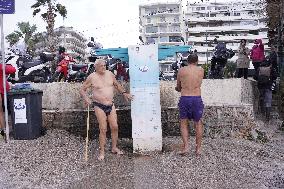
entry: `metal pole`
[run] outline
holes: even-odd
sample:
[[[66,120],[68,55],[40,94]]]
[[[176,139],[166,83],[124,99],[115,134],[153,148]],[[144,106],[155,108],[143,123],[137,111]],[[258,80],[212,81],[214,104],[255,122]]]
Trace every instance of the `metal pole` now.
[[[63,40],[64,44],[64,47],[67,52],[66,41],[66,31],[65,24],[64,20],[65,21],[63,16],[63,27],[64,31],[63,29],[64,35],[64,42]]]
[[[208,57],[208,34],[206,29],[206,43],[207,47],[206,54],[206,60],[207,74],[207,78],[209,78],[209,73],[210,69],[209,71]]]
[[[284,69],[283,71],[284,67],[283,56],[284,55],[283,50],[283,36],[282,38],[283,32],[283,14],[284,10],[283,5],[284,5],[283,1],[281,1],[280,10],[279,20],[278,33],[278,61],[280,74],[280,78],[283,79]]]
[[[208,66],[208,34],[206,29],[206,43],[207,47],[206,56],[206,63]]]
[[[7,102],[7,96],[6,85],[6,81],[5,64],[5,56],[4,39],[3,22],[3,14],[0,15],[1,32],[1,42],[2,58],[2,64],[3,80],[4,96],[5,115],[6,134],[6,140],[8,143],[9,139],[9,130],[8,119]]]

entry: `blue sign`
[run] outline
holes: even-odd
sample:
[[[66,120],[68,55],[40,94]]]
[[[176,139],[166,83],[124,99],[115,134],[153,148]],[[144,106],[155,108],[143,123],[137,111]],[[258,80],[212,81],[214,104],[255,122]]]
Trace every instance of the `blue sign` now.
[[[0,14],[14,14],[15,12],[15,0],[0,0]]]

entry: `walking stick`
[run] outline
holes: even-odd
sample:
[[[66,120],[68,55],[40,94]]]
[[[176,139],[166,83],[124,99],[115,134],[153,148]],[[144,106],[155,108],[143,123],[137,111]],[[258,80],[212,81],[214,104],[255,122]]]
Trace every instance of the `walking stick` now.
[[[86,138],[85,153],[85,160],[87,163],[88,159],[88,148],[89,134],[88,135],[89,127],[89,119],[90,109],[90,105],[88,105],[87,120],[87,134]]]

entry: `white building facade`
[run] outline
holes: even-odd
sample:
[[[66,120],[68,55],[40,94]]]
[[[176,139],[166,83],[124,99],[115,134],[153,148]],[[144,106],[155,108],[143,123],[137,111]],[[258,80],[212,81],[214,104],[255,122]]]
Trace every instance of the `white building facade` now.
[[[142,38],[145,43],[155,43],[167,45],[180,45],[184,44],[183,40],[185,39],[185,23],[184,18],[181,1],[176,2],[156,3],[144,5],[139,5],[140,29],[140,34]]]
[[[57,50],[59,46],[65,47],[67,53],[69,53],[72,57],[77,58],[75,57],[80,56],[84,61],[86,58],[87,54],[87,38],[81,33],[74,30],[73,27],[66,27],[62,26],[60,27],[55,29],[54,31],[56,43],[56,48]],[[46,50],[47,50],[47,46],[45,41],[40,41],[40,42],[36,44],[36,52],[37,54]],[[44,36],[48,35],[44,31],[43,36]]]
[[[231,48],[235,51],[237,50],[241,39],[246,39],[248,48],[251,48],[255,39],[261,39],[265,45],[266,51],[268,48],[268,39],[267,35],[268,29],[265,23],[265,16],[260,14],[261,7],[255,3],[243,1],[235,1],[237,2],[223,3],[205,3],[187,4],[187,9],[185,12],[185,18],[187,27],[186,34],[186,39],[189,45],[193,45],[193,49],[196,49],[200,58],[201,63],[207,63],[207,58],[210,60],[216,43],[213,41],[224,42],[227,44],[227,48]],[[236,60],[237,56],[234,56],[232,61]]]
[[[192,1],[188,1],[186,6],[182,7],[182,1],[170,3],[158,3],[143,5],[139,5],[140,27],[140,34],[145,43],[157,43],[163,45],[184,45],[182,38],[189,45],[193,46],[192,50],[196,49],[198,52],[200,63],[202,64],[210,62],[216,44],[216,40],[219,42],[225,42],[227,46],[235,51],[237,50],[241,39],[246,39],[248,48],[251,48],[255,39],[261,39],[265,45],[265,49],[268,50],[268,39],[267,35],[268,29],[265,23],[265,15],[260,13],[262,8],[259,4],[245,1],[239,1],[224,3],[202,3],[192,3]],[[236,55],[230,60],[235,61],[237,57]]]

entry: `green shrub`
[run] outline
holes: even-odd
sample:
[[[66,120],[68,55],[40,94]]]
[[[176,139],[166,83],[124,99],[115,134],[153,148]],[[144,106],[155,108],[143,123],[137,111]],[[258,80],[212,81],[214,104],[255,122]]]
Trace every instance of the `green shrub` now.
[[[207,63],[209,64],[204,64],[200,66],[204,69],[204,79],[208,78],[208,72],[211,66],[211,64]]]
[[[224,77],[227,78],[233,78],[235,74],[237,65],[236,64],[236,63],[232,61],[228,61],[224,70]]]

